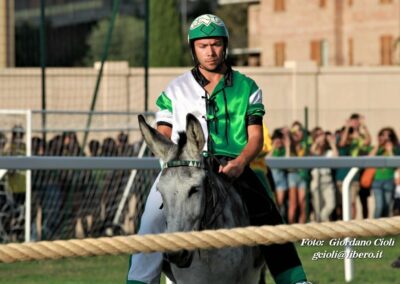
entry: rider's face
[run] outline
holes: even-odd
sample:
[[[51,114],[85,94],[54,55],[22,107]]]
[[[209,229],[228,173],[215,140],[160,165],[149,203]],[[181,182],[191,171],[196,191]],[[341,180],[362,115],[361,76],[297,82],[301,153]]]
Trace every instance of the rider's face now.
[[[194,50],[198,61],[201,67],[208,71],[213,71],[217,69],[224,60],[224,43],[223,38],[208,38],[204,39],[199,39],[194,42]]]

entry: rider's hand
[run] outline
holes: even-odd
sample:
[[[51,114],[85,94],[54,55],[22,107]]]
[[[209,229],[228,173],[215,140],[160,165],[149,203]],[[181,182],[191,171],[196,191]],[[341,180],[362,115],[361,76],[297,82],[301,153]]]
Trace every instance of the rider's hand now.
[[[238,158],[237,158],[230,161],[225,165],[220,165],[219,169],[219,173],[222,173],[226,175],[231,178],[236,178],[240,176],[243,172],[245,167],[245,164]]]

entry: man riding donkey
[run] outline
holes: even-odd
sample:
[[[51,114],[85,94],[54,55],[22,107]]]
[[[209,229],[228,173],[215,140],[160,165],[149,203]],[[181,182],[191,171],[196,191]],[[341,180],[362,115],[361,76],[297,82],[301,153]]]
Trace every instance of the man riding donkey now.
[[[253,80],[233,69],[226,63],[229,37],[228,31],[223,21],[215,15],[206,14],[195,19],[189,28],[188,39],[195,65],[193,69],[174,79],[156,101],[159,110],[156,115],[157,130],[176,143],[179,137],[178,133],[186,130],[186,115],[191,112],[199,121],[207,141],[203,154],[213,165],[215,171],[232,179],[235,188],[240,188],[240,194],[247,207],[250,219],[250,224],[254,226],[282,224],[283,221],[274,203],[263,185],[248,165],[258,155],[263,145],[263,116],[265,112],[262,102],[262,92]],[[307,279],[300,260],[292,243],[259,246],[276,283],[306,283]],[[162,253],[139,254],[131,255],[127,283],[159,283],[163,259]],[[157,180],[151,190],[147,199],[138,234],[153,234],[162,233],[165,229],[165,218],[161,209],[162,199],[156,188]]]

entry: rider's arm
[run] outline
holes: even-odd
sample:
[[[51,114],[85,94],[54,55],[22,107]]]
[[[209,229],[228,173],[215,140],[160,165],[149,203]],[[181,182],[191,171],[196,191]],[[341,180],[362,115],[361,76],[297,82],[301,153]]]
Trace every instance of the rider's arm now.
[[[247,144],[241,153],[237,158],[244,166],[248,165],[251,161],[255,159],[262,149],[263,147],[263,130],[262,125],[250,125],[247,127],[248,137],[248,142]]]
[[[248,143],[238,157],[230,161],[224,166],[219,167],[221,172],[231,177],[236,177],[240,176],[243,172],[244,168],[255,158],[256,158],[259,153],[263,147],[263,130],[262,125],[257,124],[247,125]]]
[[[163,135],[167,137],[169,139],[171,139],[172,131],[172,125],[173,121],[172,114],[172,104],[171,99],[167,96],[165,92],[162,92],[160,96],[158,98],[156,102],[157,108],[158,106],[158,110],[156,113],[157,130]]]
[[[157,131],[161,133],[163,135],[169,139],[171,139],[172,132],[172,128],[170,126],[162,124],[158,124],[157,127]]]

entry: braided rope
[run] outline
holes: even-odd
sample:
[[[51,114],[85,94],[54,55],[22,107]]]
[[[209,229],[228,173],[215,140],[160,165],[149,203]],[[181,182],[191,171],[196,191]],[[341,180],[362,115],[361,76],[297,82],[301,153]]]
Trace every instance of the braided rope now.
[[[385,236],[392,235],[400,235],[400,217],[386,218],[331,222],[287,225],[252,227],[201,231],[197,232],[177,233],[167,233],[155,235],[137,235],[120,237],[74,240],[43,241],[35,243],[12,244],[0,245],[0,261],[8,263],[19,261],[54,259],[68,257],[102,255],[112,255],[142,252],[175,251],[184,249],[191,250],[198,248],[203,249],[244,246],[242,245],[254,246],[258,244],[266,244],[294,242],[304,239],[322,240],[331,238]]]

